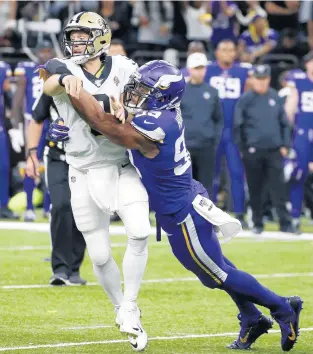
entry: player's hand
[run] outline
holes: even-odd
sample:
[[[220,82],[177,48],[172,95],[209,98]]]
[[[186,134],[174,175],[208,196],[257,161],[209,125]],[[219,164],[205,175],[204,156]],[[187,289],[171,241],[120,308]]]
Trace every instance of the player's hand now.
[[[79,95],[83,84],[81,79],[72,75],[68,75],[63,78],[62,83],[64,85],[66,93],[74,98],[75,98],[79,99]]]
[[[281,155],[285,158],[288,154],[288,149],[285,147],[281,147],[280,150]]]
[[[115,117],[123,124],[124,124],[126,119],[125,112],[124,108],[120,101],[119,101],[113,96],[111,96],[111,106],[113,110]]]
[[[56,142],[64,142],[69,140],[69,127],[68,127],[64,125],[64,121],[62,118],[58,118],[58,119],[51,123],[49,129],[48,134],[51,141]]]
[[[39,178],[40,174],[39,170],[40,166],[39,160],[38,160],[37,156],[37,152],[38,151],[34,150],[30,152],[26,162],[26,173],[30,178],[37,179]]]
[[[22,150],[23,145],[24,147],[24,139],[23,132],[19,129],[13,129],[15,128],[8,130],[9,137],[10,135],[11,144],[13,149],[16,153],[20,153]]]

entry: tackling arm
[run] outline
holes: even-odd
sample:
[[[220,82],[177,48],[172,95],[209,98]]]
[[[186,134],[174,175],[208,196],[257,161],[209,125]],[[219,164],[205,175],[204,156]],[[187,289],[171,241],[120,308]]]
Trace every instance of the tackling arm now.
[[[123,146],[129,149],[137,149],[144,155],[151,158],[155,157],[159,151],[155,143],[137,132],[129,123],[121,124],[114,115],[105,113],[95,98],[83,89],[81,89],[79,99],[69,96],[74,108],[80,113],[82,118],[94,129],[105,135],[108,139],[115,143]]]

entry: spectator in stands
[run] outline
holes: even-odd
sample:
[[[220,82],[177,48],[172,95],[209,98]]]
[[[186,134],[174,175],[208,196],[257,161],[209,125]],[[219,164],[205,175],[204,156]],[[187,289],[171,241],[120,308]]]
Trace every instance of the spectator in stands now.
[[[287,156],[288,150],[290,146],[290,131],[283,105],[276,91],[270,87],[270,80],[271,70],[268,65],[259,65],[254,68],[253,89],[244,94],[239,100],[236,107],[234,129],[236,141],[242,152],[250,198],[250,205],[252,210],[254,227],[253,231],[258,234],[263,232],[262,207],[262,198],[265,184],[269,182],[269,189],[271,193],[271,199],[276,209],[279,218],[280,226],[280,230],[284,232],[293,232],[290,215],[287,211],[286,206],[287,197],[285,188],[283,170],[283,158]]]
[[[157,48],[164,48],[168,44],[171,32],[173,17],[173,7],[171,1],[136,1],[134,6],[133,13],[132,24],[138,26],[138,42],[140,45],[141,49],[149,50]]]
[[[211,40],[215,48],[220,41],[224,39],[230,39],[236,42],[239,32],[239,27],[237,24],[235,15],[238,9],[238,7],[235,1],[213,0],[208,3],[208,12],[212,14],[213,18],[212,26],[213,28],[213,32]]]
[[[269,28],[266,18],[259,15],[256,15],[249,25],[249,29],[243,32],[239,38],[238,50],[238,54],[241,61],[246,62],[253,63],[259,58],[269,53],[276,47],[278,39],[278,33],[272,29]]]
[[[259,1],[249,0],[245,2],[246,4],[246,15],[245,17],[240,9],[237,10],[236,15],[238,21],[241,25],[246,26],[250,25],[256,15],[258,15],[262,17],[267,17],[267,13],[266,12],[261,6]]]
[[[112,37],[121,39],[123,42],[128,44],[134,40],[133,35],[131,21],[133,9],[132,3],[129,1],[123,1],[102,0],[100,3],[100,7],[99,12],[101,16],[107,20],[109,25],[112,32]]]
[[[187,32],[187,28],[185,20],[184,13],[186,5],[186,1],[178,1],[172,0],[174,1],[171,1],[173,9],[173,17],[172,34],[169,45],[172,48],[177,49],[175,50],[185,51],[187,46],[186,36]]]
[[[217,90],[204,82],[207,64],[207,56],[203,53],[192,53],[187,60],[187,66],[190,76],[189,82],[187,83],[186,90],[181,103],[181,110],[185,125],[185,133],[186,145],[191,155],[192,163],[193,177],[202,183],[208,191],[211,196],[212,193],[213,179],[215,168],[215,162],[216,148],[221,136],[223,125],[223,116],[222,109]]]
[[[306,24],[306,27],[308,38],[309,51],[313,49],[313,5],[312,1],[302,1],[299,13],[299,20],[301,24]]]
[[[297,29],[299,24],[298,19],[298,13],[300,1],[288,0],[286,1],[278,0],[274,1],[265,1],[265,9],[268,15],[268,19],[270,27],[277,31],[280,31],[284,29],[289,28]]]
[[[1,0],[0,3],[0,46],[7,47],[11,47],[12,45],[15,37],[12,28],[8,27],[15,24],[12,22],[16,20],[16,16],[17,4],[16,0],[9,1],[5,1]]]
[[[111,56],[118,55],[122,55],[126,56],[127,54],[125,50],[124,44],[122,40],[118,39],[112,39],[110,47],[109,54]]]

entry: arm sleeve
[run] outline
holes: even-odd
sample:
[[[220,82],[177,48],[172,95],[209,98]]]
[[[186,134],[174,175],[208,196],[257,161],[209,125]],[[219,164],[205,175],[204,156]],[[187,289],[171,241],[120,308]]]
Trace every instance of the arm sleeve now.
[[[217,90],[216,89],[215,98],[215,105],[213,115],[213,120],[214,124],[215,132],[214,134],[216,143],[219,143],[222,133],[224,124],[223,115],[223,111],[221,102],[219,98]]]
[[[50,108],[53,103],[53,99],[52,97],[47,95],[42,92],[41,94],[34,103],[32,109],[33,113],[32,115],[33,119],[37,122],[42,122],[48,118],[50,118]]]
[[[51,59],[45,64],[43,68],[51,75],[56,74],[72,74],[71,72],[63,62],[57,59]]]
[[[243,148],[243,129],[244,109],[244,105],[245,107],[244,100],[245,102],[244,95],[243,97],[239,99],[236,105],[235,110],[234,122],[234,126],[233,130],[234,140],[240,150],[244,149]]]
[[[288,123],[286,115],[284,108],[282,104],[280,104],[279,118],[280,122],[281,130],[281,139],[282,137],[283,146],[287,148],[290,148],[291,144],[291,129]]]
[[[136,116],[131,122],[132,127],[139,133],[144,136],[153,141],[158,141],[160,142],[164,140],[166,134],[165,133],[158,123],[158,119],[150,115],[139,115],[141,116]],[[158,112],[148,112],[151,114],[156,113],[160,113]]]

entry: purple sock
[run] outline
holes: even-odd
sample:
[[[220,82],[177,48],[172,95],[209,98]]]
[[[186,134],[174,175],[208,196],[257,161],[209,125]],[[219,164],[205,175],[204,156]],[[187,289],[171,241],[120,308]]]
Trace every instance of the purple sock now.
[[[27,210],[34,210],[33,202],[32,202],[34,187],[35,189],[35,183],[33,179],[27,176],[26,175],[23,182],[24,186],[24,190],[26,194],[27,202]]]

